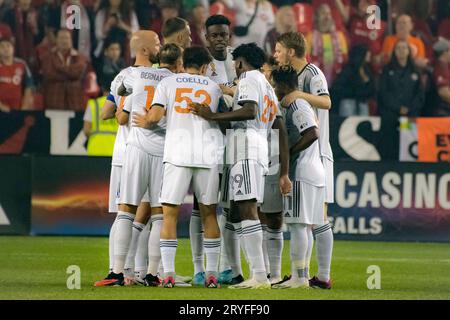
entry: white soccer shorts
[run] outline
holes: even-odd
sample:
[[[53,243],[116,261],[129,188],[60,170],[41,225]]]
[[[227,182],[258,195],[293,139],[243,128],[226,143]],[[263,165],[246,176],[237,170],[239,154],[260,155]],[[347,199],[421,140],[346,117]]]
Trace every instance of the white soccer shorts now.
[[[300,223],[310,225],[320,225],[324,224],[324,209],[325,187],[318,187],[302,181],[293,181],[293,187],[292,196],[288,197],[289,201],[286,201],[283,211],[284,222],[287,224],[292,223]]]
[[[279,185],[279,180],[280,176],[278,170],[278,174],[270,175],[265,176],[264,193],[264,200],[260,207],[260,211],[264,213],[281,213],[283,209],[283,200]]]
[[[119,203],[137,206],[146,200],[145,196],[147,193],[151,208],[152,207],[160,207],[159,198],[162,183],[163,167],[163,161],[162,157],[155,156],[151,155],[132,145],[127,145],[126,150],[125,158],[122,170],[120,189]]]
[[[334,165],[333,161],[328,158],[324,157],[321,157],[322,162],[324,167],[325,175],[325,179],[326,193],[325,202],[328,203],[334,203]]]
[[[112,165],[111,168],[110,180],[109,189],[109,213],[117,213],[118,211],[118,205],[117,203],[119,194],[120,186],[120,182],[122,166]]]
[[[218,204],[219,178],[218,166],[216,166],[209,168],[187,167],[177,166],[170,163],[165,163],[161,194],[159,199],[160,203],[164,203],[176,205],[181,205],[183,202],[192,180],[192,185],[194,193],[199,203],[206,205]]]
[[[230,201],[242,201],[256,199],[257,203],[262,203],[264,195],[264,167],[255,160],[243,160],[237,162],[231,167],[229,183],[229,197]]]

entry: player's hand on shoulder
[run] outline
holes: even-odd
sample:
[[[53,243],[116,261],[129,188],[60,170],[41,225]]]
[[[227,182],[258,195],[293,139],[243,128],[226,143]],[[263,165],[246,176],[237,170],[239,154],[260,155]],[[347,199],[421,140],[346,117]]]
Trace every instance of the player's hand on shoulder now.
[[[214,114],[211,110],[209,106],[206,105],[193,102],[189,104],[188,107],[191,113],[198,116],[203,118],[207,120],[211,120],[212,119]]]
[[[281,100],[281,104],[283,107],[287,107],[297,99],[302,97],[302,93],[303,92],[296,90],[287,95]]]
[[[221,89],[223,94],[225,95],[234,96],[236,90],[236,86],[230,87],[226,85],[220,84],[220,89]]]
[[[132,116],[132,120],[133,126],[148,129],[151,127],[151,124],[150,124],[146,121],[146,117],[148,112],[145,108],[144,110],[145,114],[133,113]]]
[[[292,183],[287,174],[282,176],[280,176],[279,184],[280,188],[280,192],[284,195],[289,194],[292,190]]]

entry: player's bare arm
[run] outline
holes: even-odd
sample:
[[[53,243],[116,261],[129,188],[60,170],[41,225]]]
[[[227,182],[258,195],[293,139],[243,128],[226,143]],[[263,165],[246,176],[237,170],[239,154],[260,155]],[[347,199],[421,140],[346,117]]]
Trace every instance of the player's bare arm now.
[[[165,110],[162,105],[156,104],[152,106],[152,108],[148,111],[144,111],[147,113],[143,114],[133,114],[133,124],[134,126],[148,129],[152,127],[153,125],[157,123],[164,117],[165,113]]]
[[[107,120],[111,119],[115,117],[116,109],[116,104],[109,100],[106,100],[101,110],[101,119],[103,120]]]
[[[234,96],[234,95],[236,91],[237,86],[230,87],[222,84],[219,84],[220,88],[222,91],[222,93],[227,95]]]
[[[306,149],[319,138],[319,128],[314,126],[314,127],[309,128],[304,131],[301,138],[295,145],[291,147],[290,151],[290,155],[293,156],[297,155],[297,154]]]
[[[281,117],[277,117],[274,122],[272,128],[279,130],[279,137],[280,159],[280,166],[281,164],[280,173],[280,179],[279,183],[280,187],[281,194],[287,194],[291,192],[292,188],[292,184],[290,180],[288,175],[289,169],[289,153],[288,136],[285,124]]]
[[[329,95],[325,95],[317,96],[297,90],[294,91],[287,95],[282,99],[281,103],[283,107],[287,107],[288,106],[297,99],[303,99],[316,108],[328,110],[331,109],[331,100]]]
[[[190,107],[191,113],[201,117],[207,120],[222,121],[243,121],[248,120],[255,119],[257,115],[257,106],[255,102],[251,101],[252,102],[245,102],[241,109],[224,113],[213,113],[209,107],[206,107],[200,104],[191,104]]]
[[[120,126],[121,125],[126,125],[128,123],[129,119],[129,113],[126,111],[118,109],[115,114],[117,120]]]

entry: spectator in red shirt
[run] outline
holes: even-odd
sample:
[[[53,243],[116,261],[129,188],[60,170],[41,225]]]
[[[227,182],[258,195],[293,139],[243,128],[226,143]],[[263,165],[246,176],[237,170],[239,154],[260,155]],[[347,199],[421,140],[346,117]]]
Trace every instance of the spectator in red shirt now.
[[[32,75],[25,61],[14,57],[14,45],[11,38],[2,38],[0,41],[0,111],[7,112],[14,110],[29,110],[32,108],[33,100],[33,92],[34,88]]]
[[[342,31],[346,31],[345,25],[349,22],[350,16],[350,0],[313,0],[312,3],[314,10],[318,9],[320,5],[324,4],[328,4],[331,10],[334,21],[337,29]]]
[[[278,9],[275,16],[275,27],[268,31],[267,35],[266,35],[263,48],[268,55],[271,56],[273,55],[277,39],[281,34],[289,32],[296,32],[297,30],[295,15],[293,10],[291,6],[283,6]]]
[[[193,9],[191,15],[190,24],[192,43],[192,45],[206,46],[207,44],[205,36],[206,32],[205,27],[205,23],[208,16],[208,12],[204,5],[198,3]]]
[[[163,27],[167,20],[177,17],[180,15],[180,7],[178,3],[176,1],[172,0],[165,0],[159,2],[160,12],[160,17],[151,22],[150,29],[151,30],[155,32],[159,34],[158,35],[162,36],[162,31]]]
[[[351,16],[348,29],[349,33],[351,48],[358,45],[363,44],[367,45],[372,56],[373,62],[377,65],[381,63],[382,56],[380,54],[382,48],[383,38],[386,23],[384,21],[380,21],[380,29],[369,29],[367,22],[368,15],[367,8],[371,5],[376,4],[375,0],[357,0],[357,6]]]
[[[330,7],[326,4],[322,4],[314,14],[314,29],[306,37],[306,41],[308,45],[308,49],[307,53],[309,53],[311,62],[319,67],[323,72],[327,80],[329,86],[331,86],[334,79],[341,70],[348,57],[348,44],[344,32],[336,29],[331,15]]]
[[[0,38],[11,38],[12,36],[12,32],[10,27],[6,24],[0,22]]]
[[[35,47],[35,41],[39,31],[38,29],[37,12],[31,6],[31,0],[17,0],[15,7],[6,12],[3,21],[9,25],[15,37],[15,49],[17,57],[19,57],[27,61],[33,73],[37,71],[37,63]]]
[[[56,109],[81,111],[84,110],[83,80],[88,66],[87,58],[80,54],[73,48],[72,44],[71,31],[62,29],[57,32],[56,45],[43,59],[42,74],[43,72],[43,85],[44,107],[48,109]]]
[[[429,112],[431,116],[450,116],[450,42],[442,37],[432,46],[435,53],[436,59],[434,66],[431,95],[432,95],[432,100],[428,105],[432,105],[434,109]]]

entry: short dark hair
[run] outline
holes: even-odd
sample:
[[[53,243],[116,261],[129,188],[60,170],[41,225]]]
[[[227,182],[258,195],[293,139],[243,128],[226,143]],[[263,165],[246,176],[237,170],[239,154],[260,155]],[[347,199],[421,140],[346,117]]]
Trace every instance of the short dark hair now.
[[[298,85],[298,76],[296,70],[290,65],[283,65],[285,66],[280,66],[274,69],[271,74],[273,82],[277,84],[281,84],[286,86],[287,87],[292,89],[296,89]]]
[[[182,50],[178,45],[171,43],[172,44],[167,44],[163,46],[160,50],[159,55],[159,63],[162,64],[167,64],[172,66],[175,65],[176,61],[182,56]]]
[[[223,15],[212,15],[206,20],[205,25],[206,31],[210,26],[217,25],[225,25],[230,26],[231,24],[230,20],[225,16]]]
[[[118,44],[119,45],[121,50],[122,50],[122,45],[120,41],[118,39],[114,38],[106,38],[104,42],[104,47],[103,45],[104,50],[107,50],[110,46],[114,44]]]
[[[209,52],[206,48],[198,46],[193,46],[185,49],[183,53],[183,65],[185,69],[188,68],[192,67],[198,69],[199,69],[204,65],[206,65],[212,62],[212,58]]]
[[[256,69],[260,69],[266,61],[266,56],[263,50],[259,47],[254,43],[243,44],[239,46],[232,52],[233,60],[237,60],[238,58],[242,58],[249,64]]]
[[[164,24],[161,32],[163,37],[166,38],[172,36],[172,35],[185,29],[188,24],[188,22],[184,19],[178,17],[174,17],[167,20]]]
[[[298,32],[289,32],[281,35],[277,38],[277,42],[281,44],[285,47],[289,49],[294,49],[296,57],[302,58],[305,56],[306,52],[306,42],[305,38],[302,33]]]

